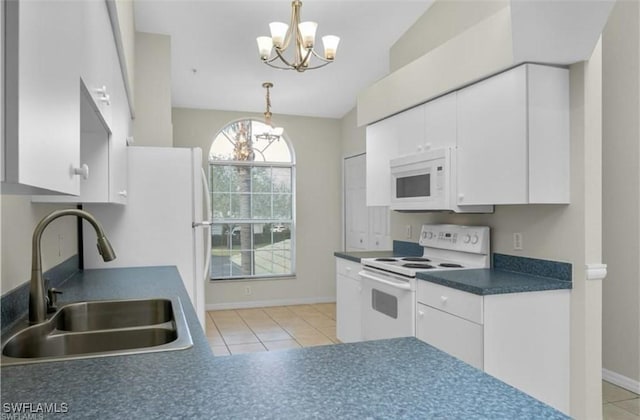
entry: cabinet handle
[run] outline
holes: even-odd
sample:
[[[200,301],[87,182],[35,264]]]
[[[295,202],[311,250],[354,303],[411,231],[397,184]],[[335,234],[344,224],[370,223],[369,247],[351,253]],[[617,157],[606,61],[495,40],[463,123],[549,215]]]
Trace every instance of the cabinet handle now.
[[[123,191],[119,191],[118,194],[119,196],[123,197],[127,197],[127,191],[125,190],[121,190]]]
[[[99,95],[100,95],[98,99],[98,100],[107,105],[110,105],[110,97],[108,93],[107,94],[107,89],[104,85],[100,88],[93,89],[95,90],[93,91]]]
[[[87,180],[89,177],[89,168],[87,164],[82,164],[81,167],[77,168],[73,168],[73,174],[82,176],[82,179]]]
[[[99,98],[99,102],[100,101],[105,104],[105,105],[110,106],[110,97],[108,94],[104,94]]]
[[[464,194],[459,194],[458,197],[458,202],[463,202],[464,200]]]
[[[351,267],[345,267],[345,269],[348,273],[349,272],[351,271]]]
[[[445,296],[441,296],[440,299],[443,304],[444,304],[448,301],[448,297]]]
[[[424,311],[418,311],[418,315],[421,317],[424,317],[425,314]]]

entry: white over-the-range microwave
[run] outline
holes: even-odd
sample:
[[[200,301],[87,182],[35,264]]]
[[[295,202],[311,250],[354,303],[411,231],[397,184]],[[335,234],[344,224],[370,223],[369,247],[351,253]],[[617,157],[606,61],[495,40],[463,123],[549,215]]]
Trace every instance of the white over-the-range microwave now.
[[[456,152],[454,148],[449,147],[429,150],[416,154],[390,159],[391,185],[390,209],[401,211],[451,211],[459,213],[488,213],[493,212],[493,206],[487,205],[467,205],[461,206],[456,203],[457,193],[457,179]]]

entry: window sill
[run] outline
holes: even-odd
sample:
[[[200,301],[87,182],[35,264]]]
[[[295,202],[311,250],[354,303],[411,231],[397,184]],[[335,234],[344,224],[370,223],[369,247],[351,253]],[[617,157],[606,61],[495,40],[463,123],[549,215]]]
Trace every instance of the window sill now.
[[[208,283],[221,283],[227,282],[250,281],[275,280],[290,280],[298,278],[294,272],[293,274],[287,275],[262,276],[244,277],[222,278],[210,278]]]

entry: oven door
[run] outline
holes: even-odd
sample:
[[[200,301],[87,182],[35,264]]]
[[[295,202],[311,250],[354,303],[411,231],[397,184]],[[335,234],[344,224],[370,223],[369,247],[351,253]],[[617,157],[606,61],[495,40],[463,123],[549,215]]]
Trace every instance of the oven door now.
[[[415,290],[411,281],[388,274],[363,269],[359,274],[362,280],[362,303],[361,308],[362,336],[363,340],[368,340],[415,336]]]
[[[448,206],[449,161],[450,149],[438,149],[418,154],[398,158],[390,160],[391,184],[391,209],[396,210],[446,210]]]

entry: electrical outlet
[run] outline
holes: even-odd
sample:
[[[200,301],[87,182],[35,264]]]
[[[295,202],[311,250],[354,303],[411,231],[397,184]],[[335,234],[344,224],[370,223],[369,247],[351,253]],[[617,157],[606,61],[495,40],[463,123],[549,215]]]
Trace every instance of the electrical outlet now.
[[[522,250],[523,248],[523,237],[522,233],[514,233],[513,236],[513,246],[514,250]]]
[[[248,296],[252,295],[252,290],[251,286],[245,286],[244,291],[245,295]]]
[[[410,225],[406,225],[405,228],[405,235],[406,239],[411,239],[412,233],[412,226]]]

